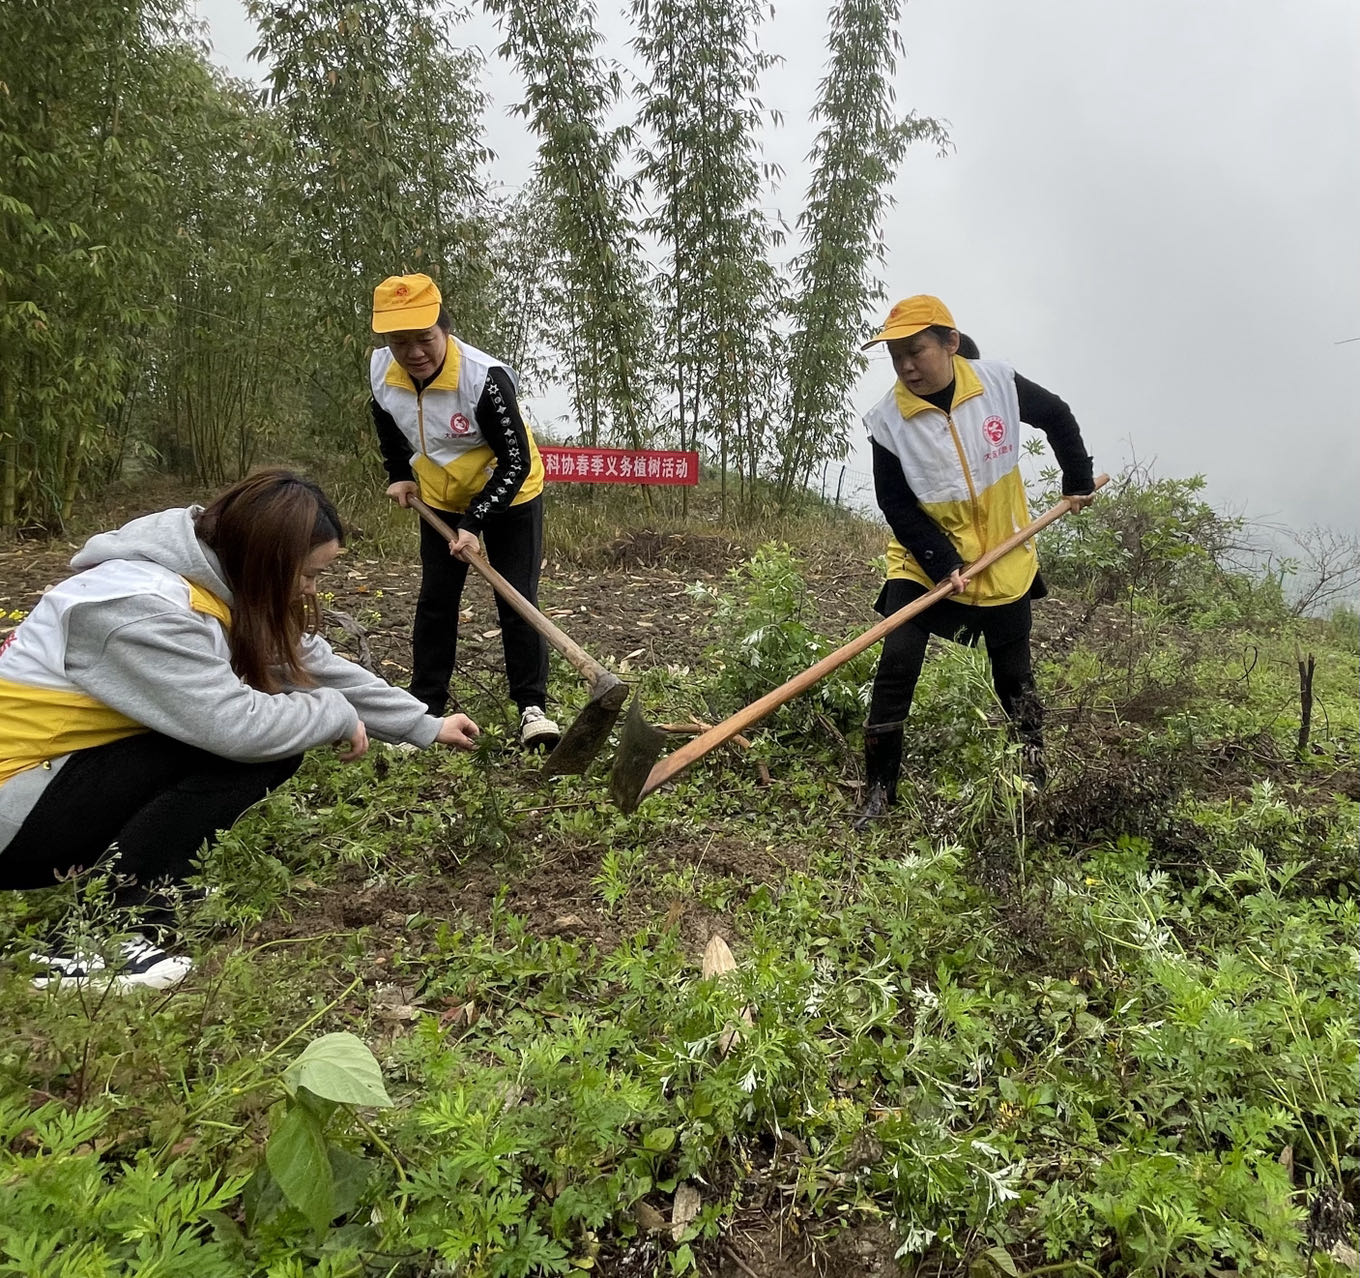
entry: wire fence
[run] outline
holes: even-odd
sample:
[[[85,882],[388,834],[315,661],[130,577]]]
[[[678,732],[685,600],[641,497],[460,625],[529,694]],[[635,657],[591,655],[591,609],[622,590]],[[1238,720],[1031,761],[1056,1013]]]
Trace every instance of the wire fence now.
[[[874,494],[874,483],[872,474],[846,463],[825,462],[819,480],[815,481],[823,501],[862,512],[876,509]]]

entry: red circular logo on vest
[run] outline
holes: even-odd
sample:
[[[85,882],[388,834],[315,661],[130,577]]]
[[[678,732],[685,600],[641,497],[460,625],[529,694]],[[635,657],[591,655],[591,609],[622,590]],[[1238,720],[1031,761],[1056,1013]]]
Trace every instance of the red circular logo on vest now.
[[[1006,433],[1006,426],[1004,420],[997,416],[990,416],[983,422],[983,431],[987,439],[994,444],[1002,441]]]
[[[455,413],[452,417],[450,423],[451,432],[456,435],[464,435],[470,432],[471,426],[469,419],[461,413]]]

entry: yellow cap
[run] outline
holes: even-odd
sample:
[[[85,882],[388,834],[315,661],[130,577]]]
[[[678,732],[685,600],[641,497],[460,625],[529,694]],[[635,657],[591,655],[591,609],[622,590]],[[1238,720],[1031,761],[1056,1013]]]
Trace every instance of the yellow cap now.
[[[439,290],[430,277],[424,274],[388,277],[374,289],[372,328],[375,333],[386,333],[427,329],[436,323],[442,300]]]
[[[875,343],[909,337],[937,324],[954,330],[957,326],[949,310],[939,298],[929,295],[916,295],[898,302],[893,306],[883,324],[882,330],[864,344],[862,349],[867,349]]]

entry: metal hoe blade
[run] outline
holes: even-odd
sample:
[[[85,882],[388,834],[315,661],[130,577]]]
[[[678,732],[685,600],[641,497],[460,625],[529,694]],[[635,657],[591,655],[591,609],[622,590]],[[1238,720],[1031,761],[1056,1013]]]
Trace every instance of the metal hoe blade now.
[[[634,697],[625,720],[610,778],[610,793],[615,804],[627,814],[636,810],[651,769],[666,743],[666,735],[652,726],[644,719],[639,698]]]
[[[564,733],[544,764],[544,776],[584,774],[606,741],[628,696],[629,685],[606,670],[592,686],[590,698]]]

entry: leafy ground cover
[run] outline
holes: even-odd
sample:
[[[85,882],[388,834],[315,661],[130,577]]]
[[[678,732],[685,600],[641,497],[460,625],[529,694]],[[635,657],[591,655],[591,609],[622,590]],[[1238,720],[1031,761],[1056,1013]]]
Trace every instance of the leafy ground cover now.
[[[1291,619],[1276,590],[1223,571],[1188,540],[1194,493],[1127,487],[1084,530],[1045,549],[1055,596],[1037,608],[1036,652],[1050,709],[1050,784],[1040,793],[1023,783],[978,651],[934,649],[914,709],[899,809],[866,837],[851,834],[868,657],[625,816],[607,802],[603,772],[547,782],[510,747],[491,597],[471,588],[457,691],[488,732],[475,754],[453,758],[382,751],[348,767],[322,754],[226,837],[203,871],[223,892],[185,910],[197,971],[179,990],[136,997],[30,991],[27,944],[59,919],[70,930],[97,923],[97,883],[75,883],[0,902],[0,998],[10,1030],[0,1048],[0,1274],[177,1276],[647,1274],[1329,1274],[1353,1261],[1357,1191],[1356,637],[1351,623]],[[585,499],[550,553],[544,606],[634,683],[654,721],[714,720],[801,668],[872,619],[878,533],[838,513],[721,533],[672,520],[625,532]],[[327,602],[361,624],[374,668],[401,678],[414,588],[413,529],[369,510]],[[70,554],[58,544],[5,547],[1,611],[20,615]],[[1316,656],[1314,729],[1299,753],[1298,655]],[[568,715],[582,691],[556,666],[554,692]]]

